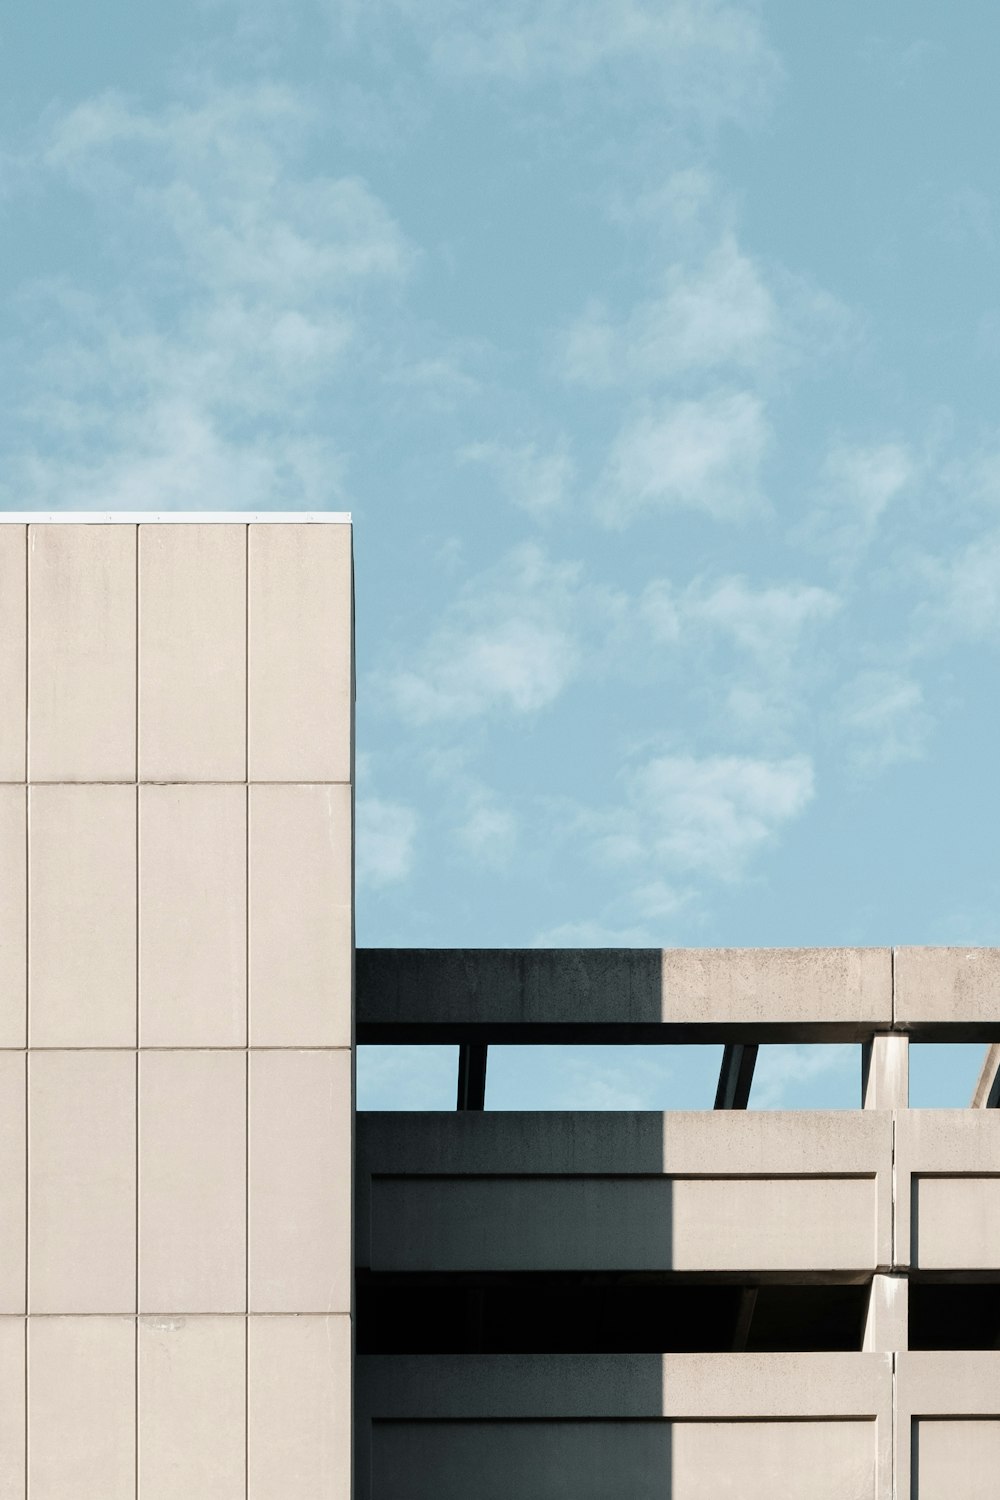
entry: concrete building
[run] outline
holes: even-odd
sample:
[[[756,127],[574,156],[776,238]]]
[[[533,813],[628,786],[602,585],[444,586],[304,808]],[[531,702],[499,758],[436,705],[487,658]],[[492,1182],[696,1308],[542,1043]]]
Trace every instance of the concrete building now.
[[[1000,1490],[1000,956],[993,950],[354,951],[352,913],[352,562],[347,517],[5,517],[0,529],[0,1500],[550,1500],[992,1500]],[[503,1041],[722,1044],[715,1109],[667,1113],[492,1113],[484,1109],[489,1044]],[[456,1109],[448,1114],[353,1114],[354,1032],[360,1041],[457,1044]],[[858,1110],[747,1113],[758,1045],[780,1040],[858,1046]],[[970,1109],[908,1108],[908,1044],[929,1039],[990,1043]]]
[[[157,518],[4,517],[0,535],[0,1498],[15,1500],[313,1500],[350,1494],[352,1046],[352,557],[347,518]]]

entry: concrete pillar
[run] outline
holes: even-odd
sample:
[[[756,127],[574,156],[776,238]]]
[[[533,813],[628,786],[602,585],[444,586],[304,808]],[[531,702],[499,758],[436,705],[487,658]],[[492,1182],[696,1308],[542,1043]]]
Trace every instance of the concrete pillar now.
[[[873,1278],[864,1334],[863,1351],[869,1353],[893,1353],[907,1350],[908,1344],[908,1281],[905,1276],[877,1274]]]
[[[902,1109],[908,1107],[909,1069],[908,1049],[910,1040],[904,1035],[884,1034],[874,1036],[871,1042],[864,1044],[862,1054],[862,1106],[866,1109]]]

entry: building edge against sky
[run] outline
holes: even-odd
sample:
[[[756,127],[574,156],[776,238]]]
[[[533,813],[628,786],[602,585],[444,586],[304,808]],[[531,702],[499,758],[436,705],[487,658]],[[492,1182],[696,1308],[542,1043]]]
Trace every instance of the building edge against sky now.
[[[349,516],[7,516],[0,528],[0,979],[0,1155],[0,1389],[0,1496],[43,1500],[188,1496],[305,1500],[351,1494],[351,1458],[353,1022],[353,591]]]

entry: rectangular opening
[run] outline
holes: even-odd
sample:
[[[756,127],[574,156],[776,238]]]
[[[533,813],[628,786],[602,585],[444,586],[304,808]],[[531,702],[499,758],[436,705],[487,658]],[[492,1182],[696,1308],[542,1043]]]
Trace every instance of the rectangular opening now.
[[[1000,1349],[1000,1277],[990,1280],[968,1281],[927,1281],[912,1278],[909,1285],[909,1348],[913,1350],[977,1350]]]
[[[357,1348],[360,1354],[530,1353],[614,1353],[855,1351],[861,1349],[868,1290],[866,1284],[750,1284],[631,1276],[516,1273],[511,1275],[458,1277],[363,1275],[358,1276],[356,1307]]]

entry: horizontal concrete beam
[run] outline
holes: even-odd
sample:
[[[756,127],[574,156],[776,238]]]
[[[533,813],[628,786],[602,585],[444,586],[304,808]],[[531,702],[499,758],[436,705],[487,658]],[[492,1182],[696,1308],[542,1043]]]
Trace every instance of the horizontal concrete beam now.
[[[1000,1040],[1000,948],[901,947],[894,950],[894,1028],[927,1037],[954,1040]]]
[[[722,1041],[863,1040],[892,1026],[892,962],[891,949],[647,949],[525,950],[358,949],[356,964],[358,1042],[614,1041]]]
[[[871,1272],[890,1263],[892,1250],[892,1111],[735,1112],[722,1110],[660,1113],[560,1112],[359,1113],[356,1140],[356,1264],[384,1271],[600,1269],[661,1270]]]

